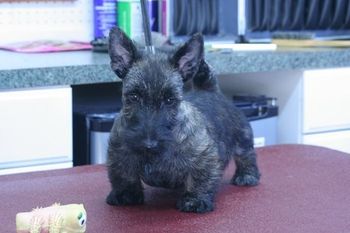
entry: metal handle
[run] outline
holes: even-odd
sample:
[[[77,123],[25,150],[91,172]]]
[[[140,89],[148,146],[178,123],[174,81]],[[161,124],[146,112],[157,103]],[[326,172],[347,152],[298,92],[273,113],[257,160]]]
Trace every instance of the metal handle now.
[[[149,53],[155,54],[155,50],[154,47],[152,43],[151,31],[150,27],[148,11],[146,5],[146,1],[148,0],[140,0],[141,4],[142,15],[143,21],[143,26],[145,38],[146,51],[151,52]]]

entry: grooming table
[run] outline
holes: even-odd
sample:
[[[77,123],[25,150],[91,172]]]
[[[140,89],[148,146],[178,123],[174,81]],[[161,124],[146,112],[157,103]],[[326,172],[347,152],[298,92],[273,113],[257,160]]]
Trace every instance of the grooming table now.
[[[37,206],[48,206],[56,202],[63,204],[76,203],[83,203],[87,212],[87,233],[137,232],[143,233],[154,232],[198,232],[202,233],[209,232],[285,233],[290,232],[296,233],[301,232],[333,233],[350,232],[350,155],[337,151],[319,147],[300,145],[279,145],[257,149],[258,155],[258,161],[262,175],[261,184],[255,187],[237,187],[227,184],[235,169],[232,164],[226,171],[221,187],[216,199],[216,211],[205,214],[182,213],[174,209],[178,193],[164,189],[145,187],[145,204],[140,206],[122,207],[109,206],[105,202],[105,198],[110,189],[105,166],[98,165],[77,167],[68,169],[3,176],[0,176],[0,233],[6,233],[15,232],[15,216],[17,212],[28,211]]]

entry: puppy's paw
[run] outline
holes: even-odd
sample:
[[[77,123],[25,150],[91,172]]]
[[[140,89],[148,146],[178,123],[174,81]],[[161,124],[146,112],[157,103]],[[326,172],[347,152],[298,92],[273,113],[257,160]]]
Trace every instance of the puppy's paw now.
[[[134,205],[143,204],[144,200],[144,196],[142,191],[138,192],[136,192],[124,191],[118,194],[116,194],[116,192],[112,190],[109,194],[106,199],[106,202],[110,205]]]
[[[203,213],[213,211],[214,207],[213,205],[213,201],[209,198],[201,198],[188,196],[184,196],[178,200],[177,203],[177,207],[180,211],[184,212],[188,212]]]
[[[259,184],[259,181],[260,175],[242,174],[238,174],[240,175],[235,174],[231,181],[231,184],[239,186],[255,186]]]

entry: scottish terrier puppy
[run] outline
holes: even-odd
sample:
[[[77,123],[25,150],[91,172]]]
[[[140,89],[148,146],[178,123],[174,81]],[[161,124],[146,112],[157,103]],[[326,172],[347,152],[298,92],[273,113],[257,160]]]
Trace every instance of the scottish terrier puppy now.
[[[123,82],[122,97],[123,106],[119,116],[115,121],[111,132],[108,151],[108,174],[112,189],[106,200],[109,205],[123,205],[142,204],[144,200],[142,181],[148,185],[173,189],[180,189],[182,194],[176,205],[180,211],[201,213],[214,210],[214,197],[218,187],[225,168],[232,158],[236,164],[236,171],[231,181],[233,185],[246,186],[253,186],[258,184],[260,175],[256,161],[256,155],[253,145],[253,135],[250,125],[238,109],[221,94],[215,77],[204,59],[203,39],[200,34],[196,34],[172,54],[158,53],[154,55],[140,52],[130,39],[119,28],[115,28],[110,31],[109,44],[109,53],[113,70]]]

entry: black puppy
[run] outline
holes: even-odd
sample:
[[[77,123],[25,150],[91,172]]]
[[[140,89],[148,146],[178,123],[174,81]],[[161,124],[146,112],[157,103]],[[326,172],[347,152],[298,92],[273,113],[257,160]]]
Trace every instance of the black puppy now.
[[[253,147],[253,137],[250,125],[238,109],[222,95],[218,88],[217,82],[204,59],[203,37],[197,33],[172,55],[159,53],[154,55],[139,52],[130,39],[118,28],[114,28],[110,33],[109,50],[112,70],[123,80],[123,106],[119,117],[115,120],[111,133],[108,152],[108,173],[112,188],[107,198],[107,204],[118,205],[140,204],[144,201],[142,181],[152,186],[162,187],[182,190],[182,195],[177,203],[177,208],[182,211],[202,213],[213,210],[214,197],[224,171],[230,159],[234,159],[237,167],[235,174],[232,179],[232,184],[239,185],[258,185],[260,175],[256,162],[256,154]]]

